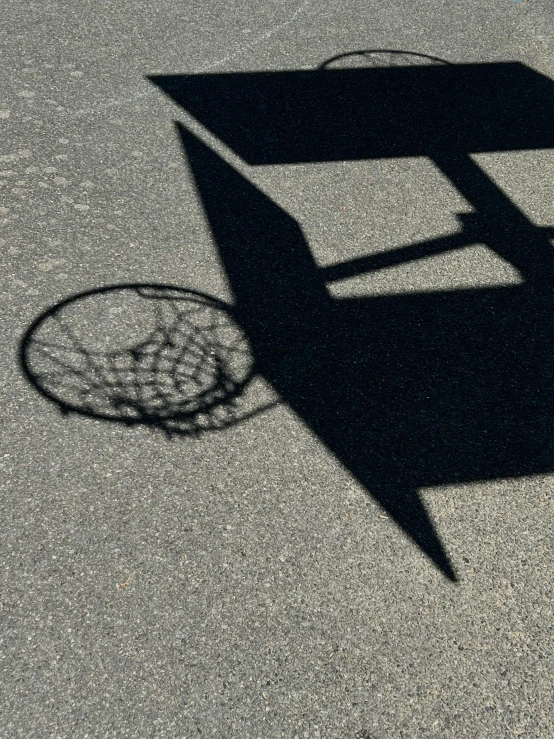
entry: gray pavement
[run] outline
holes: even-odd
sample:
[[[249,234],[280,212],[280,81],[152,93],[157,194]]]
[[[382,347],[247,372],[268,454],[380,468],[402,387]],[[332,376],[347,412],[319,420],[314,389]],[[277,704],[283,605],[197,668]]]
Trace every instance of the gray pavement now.
[[[173,121],[177,121],[300,224],[317,266],[331,266],[451,234],[472,206],[430,159],[421,157],[250,166],[236,151],[148,80],[148,76],[313,69],[332,56],[359,49],[398,49],[436,56],[455,63],[516,61],[554,81],[554,8],[548,0],[440,2],[436,0],[391,2],[285,0],[279,3],[225,2],[19,2],[4,0],[0,30],[3,65],[0,92],[1,271],[0,352],[0,736],[61,738],[324,737],[339,739],[554,737],[553,561],[554,467],[542,462],[528,474],[475,475],[422,485],[417,490],[457,579],[450,580],[395,512],[336,450],[295,395],[275,387],[266,374],[248,386],[254,408],[272,407],[216,431],[167,435],[164,423],[113,423],[77,413],[64,414],[23,376],[19,355],[22,337],[39,315],[74,294],[120,283],[155,283],[178,286],[232,302],[233,289]],[[333,298],[417,295],[522,285],[522,271],[484,244],[476,245],[340,280],[328,287]],[[554,147],[475,154],[473,159],[536,227],[554,227]],[[137,336],[141,316],[117,297],[96,307],[80,327],[98,349],[107,335]],[[541,314],[539,328],[522,350],[539,357],[550,328]],[[64,362],[76,363],[74,346],[60,350]],[[34,378],[45,386],[60,373]]]

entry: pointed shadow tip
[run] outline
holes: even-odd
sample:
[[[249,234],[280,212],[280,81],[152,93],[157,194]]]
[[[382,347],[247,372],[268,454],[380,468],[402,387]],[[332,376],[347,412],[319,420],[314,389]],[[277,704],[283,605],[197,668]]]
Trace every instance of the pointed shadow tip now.
[[[440,537],[417,489],[412,485],[398,485],[392,484],[388,481],[380,484],[373,480],[367,485],[367,489],[396,524],[431,561],[444,576],[453,583],[459,582],[458,577],[450,562],[448,555],[441,541]]]
[[[439,551],[433,546],[434,551],[424,550],[427,555],[436,567],[446,579],[455,584],[459,583],[459,578],[442,546]]]
[[[191,149],[205,150],[209,151],[208,147],[193,133],[182,123],[178,120],[174,120],[174,125],[181,142],[182,146],[188,154]]]
[[[459,578],[450,562],[450,561],[446,553],[442,547],[437,537],[433,547],[429,548],[421,547],[423,550],[439,570],[451,583],[459,583]],[[417,543],[421,546],[421,542]],[[435,546],[439,543],[439,547]]]

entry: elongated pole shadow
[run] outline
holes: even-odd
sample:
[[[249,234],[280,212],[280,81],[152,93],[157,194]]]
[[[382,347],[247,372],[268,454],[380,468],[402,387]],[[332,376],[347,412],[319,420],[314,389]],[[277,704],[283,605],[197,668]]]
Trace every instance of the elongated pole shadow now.
[[[177,124],[183,146],[223,265],[236,301],[236,314],[251,343],[259,369],[281,396],[360,482],[402,529],[451,581],[456,581],[456,575],[416,488],[380,447],[379,420],[371,417],[358,373],[342,334],[343,325],[297,222],[257,188],[183,127]]]

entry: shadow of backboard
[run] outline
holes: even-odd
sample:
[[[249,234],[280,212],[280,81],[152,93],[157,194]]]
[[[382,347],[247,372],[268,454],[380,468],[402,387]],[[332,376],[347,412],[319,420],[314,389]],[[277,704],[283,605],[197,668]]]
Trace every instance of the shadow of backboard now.
[[[235,312],[250,341],[258,368],[283,398],[450,580],[456,574],[417,492],[426,486],[554,472],[554,326],[552,321],[554,264],[550,230],[536,227],[473,161],[472,153],[554,148],[554,82],[518,62],[389,68],[159,76],[150,79],[251,166],[420,156],[431,158],[471,204],[475,212],[460,215],[460,231],[448,237],[390,252],[390,264],[476,243],[487,245],[521,272],[521,286],[338,300],[330,298],[327,282],[387,265],[387,253],[318,269],[298,223],[256,186],[182,126],[178,126],[188,161],[235,299]]]

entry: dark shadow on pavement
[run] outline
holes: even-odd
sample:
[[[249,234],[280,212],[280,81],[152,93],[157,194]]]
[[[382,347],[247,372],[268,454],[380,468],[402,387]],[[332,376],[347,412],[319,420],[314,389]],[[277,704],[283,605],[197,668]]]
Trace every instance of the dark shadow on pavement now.
[[[554,472],[554,325],[552,321],[554,264],[550,230],[536,227],[471,158],[472,153],[554,147],[554,82],[520,63],[505,63],[196,75],[158,76],[151,80],[251,166],[421,156],[429,157],[474,207],[472,213],[459,214],[460,232],[429,242],[320,269],[315,262],[298,223],[205,144],[178,123],[183,146],[225,270],[236,300],[236,314],[249,338],[261,372],[287,402],[410,537],[452,581],[455,573],[418,493],[422,487]],[[331,300],[326,283],[333,280],[463,246],[482,242],[518,269],[524,283],[517,286],[341,300]]]
[[[246,177],[179,123],[177,127],[235,302],[232,310],[197,293],[167,286],[112,286],[71,298],[40,315],[23,339],[21,358],[24,371],[36,387],[59,407],[99,418],[151,425],[172,433],[195,433],[200,419],[207,429],[227,426],[227,401],[239,402],[254,372],[259,372],[449,580],[457,576],[418,492],[425,487],[554,472],[554,259],[551,228],[536,227],[474,161],[472,153],[554,148],[554,82],[520,63],[434,64],[386,68],[157,76],[151,80],[250,166],[420,156],[430,158],[469,202],[473,212],[458,214],[459,231],[423,242],[321,268],[316,264],[299,224]],[[519,271],[522,283],[515,286],[416,293],[334,300],[327,289],[330,282],[475,244],[485,244]],[[125,329],[130,335],[117,348],[93,347],[68,346],[74,339],[72,307],[92,298],[111,298],[128,289],[141,317],[144,300],[158,312],[146,337],[134,340],[134,321]],[[223,339],[217,324],[201,316],[231,316]],[[59,320],[69,310],[69,323]]]

